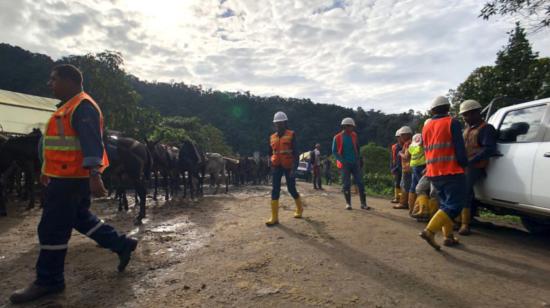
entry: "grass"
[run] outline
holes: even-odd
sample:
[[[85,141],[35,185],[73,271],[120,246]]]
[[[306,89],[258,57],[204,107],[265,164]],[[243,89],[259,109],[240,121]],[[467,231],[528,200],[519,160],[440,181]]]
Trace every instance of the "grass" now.
[[[509,215],[497,215],[485,209],[480,209],[480,217],[486,219],[508,223],[517,224],[521,224],[521,220],[519,216]]]

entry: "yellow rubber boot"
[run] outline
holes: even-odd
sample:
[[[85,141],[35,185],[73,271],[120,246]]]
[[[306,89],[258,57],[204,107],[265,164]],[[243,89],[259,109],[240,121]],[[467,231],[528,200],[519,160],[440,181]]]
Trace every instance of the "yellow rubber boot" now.
[[[399,188],[395,188],[394,191],[394,199],[390,202],[393,203],[399,203],[401,193],[401,189]]]
[[[420,237],[421,237],[431,246],[435,249],[439,251],[440,247],[435,241],[435,234],[444,228],[442,227],[451,225],[451,231],[452,229],[452,221],[444,211],[438,210],[432,218],[425,229],[420,233]]]
[[[421,194],[417,196],[415,204],[415,211],[413,211],[413,217],[419,219],[425,219],[429,218],[429,198],[426,194]]]
[[[297,197],[299,198],[295,199],[296,209],[294,216],[294,218],[302,218],[303,211],[303,207],[301,197]]]
[[[470,227],[471,216],[471,212],[470,208],[463,208],[461,214],[461,226],[458,232],[461,235],[469,235],[471,234]]]
[[[430,198],[428,205],[429,211],[429,217],[432,218],[436,213],[439,209],[439,202],[437,198]]]
[[[279,204],[279,200],[272,200],[271,203],[271,213],[272,211],[271,219],[266,222],[266,224],[267,226],[271,226],[275,225],[279,223],[278,218]]]
[[[408,194],[408,199],[409,215],[413,216],[412,215],[414,210],[416,199],[417,198],[416,193],[412,193],[410,191]]]
[[[400,199],[399,204],[396,205],[392,208],[397,209],[407,209],[409,208],[408,203],[408,192],[402,191],[400,197]]]
[[[449,221],[446,221],[442,228],[443,236],[444,236],[444,240],[443,244],[446,246],[455,246],[459,244],[459,240],[454,236],[453,231],[454,224],[452,220],[449,219]]]

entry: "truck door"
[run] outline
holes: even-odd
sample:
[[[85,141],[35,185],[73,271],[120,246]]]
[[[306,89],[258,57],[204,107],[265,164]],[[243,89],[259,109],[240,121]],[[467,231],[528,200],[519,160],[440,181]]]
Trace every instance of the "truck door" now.
[[[539,207],[550,209],[550,120],[549,118],[550,110],[547,110],[547,115],[543,122],[544,124],[541,129],[545,130],[543,139],[540,143],[534,159],[534,166],[532,192],[532,205]]]
[[[542,120],[547,108],[545,104],[507,111],[498,127],[498,146],[499,156],[492,158],[487,171],[488,175],[480,187],[480,195],[485,199],[505,203],[511,205],[518,204],[531,204],[531,191],[534,166],[534,157],[537,152],[543,132],[541,128]]]

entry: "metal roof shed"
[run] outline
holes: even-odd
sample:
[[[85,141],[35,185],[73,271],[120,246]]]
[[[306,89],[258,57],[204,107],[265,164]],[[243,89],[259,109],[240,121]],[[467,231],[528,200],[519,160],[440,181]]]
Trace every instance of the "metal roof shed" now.
[[[0,89],[0,131],[9,134],[28,134],[35,128],[39,128],[42,132],[51,115],[57,108],[58,100],[42,97],[24,94]]]

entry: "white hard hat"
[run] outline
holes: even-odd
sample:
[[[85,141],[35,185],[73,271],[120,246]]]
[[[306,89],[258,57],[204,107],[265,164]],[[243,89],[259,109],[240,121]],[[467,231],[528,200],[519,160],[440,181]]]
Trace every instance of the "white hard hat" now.
[[[280,111],[278,112],[276,112],[274,116],[273,123],[282,122],[288,121],[288,117],[287,116],[284,112]]]
[[[412,138],[411,146],[418,146],[422,145],[422,134],[416,133]]]
[[[442,96],[438,96],[433,100],[431,104],[431,108],[429,109],[433,109],[440,106],[450,106],[450,102],[449,101],[446,97]]]
[[[412,134],[413,132],[411,128],[407,126],[403,126],[400,130],[399,129],[400,135],[407,134]]]
[[[463,102],[462,102],[460,106],[460,110],[459,113],[462,114],[472,110],[481,109],[482,107],[480,103],[478,101],[474,100],[467,100]]]
[[[400,133],[401,129],[398,129],[395,134],[396,137],[399,137],[400,135]]]
[[[350,125],[355,127],[355,123],[353,119],[348,117],[349,118],[344,118],[341,123],[342,127],[344,125]]]

